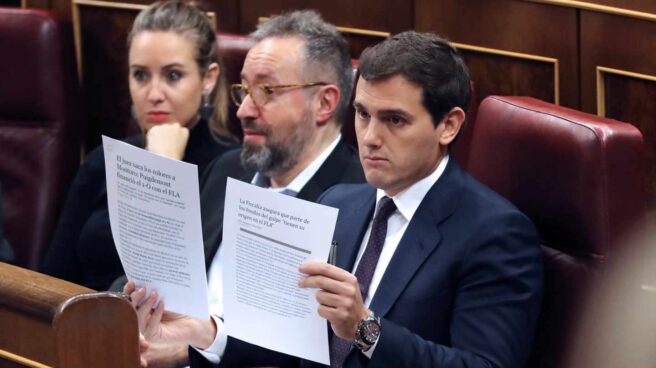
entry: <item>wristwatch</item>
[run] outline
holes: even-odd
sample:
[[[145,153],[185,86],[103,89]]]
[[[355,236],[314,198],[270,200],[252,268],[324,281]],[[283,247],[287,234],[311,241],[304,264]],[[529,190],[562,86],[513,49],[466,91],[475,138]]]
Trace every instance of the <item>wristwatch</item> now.
[[[366,352],[375,344],[379,337],[381,332],[381,326],[380,317],[376,316],[371,310],[370,313],[363,319],[359,323],[357,327],[355,336],[354,343],[361,351]]]

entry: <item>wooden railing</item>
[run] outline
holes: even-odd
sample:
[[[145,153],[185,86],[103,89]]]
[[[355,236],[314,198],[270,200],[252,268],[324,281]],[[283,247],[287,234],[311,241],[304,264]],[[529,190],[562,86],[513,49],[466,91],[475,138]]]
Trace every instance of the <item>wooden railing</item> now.
[[[87,288],[25,269],[0,262],[0,367],[63,367],[67,368],[98,367],[139,367],[138,330],[136,314],[128,301],[116,294],[107,292],[99,293]]]

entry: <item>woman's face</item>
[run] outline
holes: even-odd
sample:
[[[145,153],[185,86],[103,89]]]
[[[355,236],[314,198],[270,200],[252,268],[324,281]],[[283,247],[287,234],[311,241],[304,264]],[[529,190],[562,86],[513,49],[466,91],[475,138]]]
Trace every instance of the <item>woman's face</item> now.
[[[205,76],[201,76],[198,66],[195,60],[195,51],[193,42],[189,39],[173,32],[151,31],[139,32],[133,39],[129,52],[129,86],[132,101],[140,128],[145,133],[152,127],[156,125],[176,122],[186,127],[192,127],[198,119],[197,111],[201,103],[203,91],[211,91],[214,87],[219,72],[217,64],[212,64]]]

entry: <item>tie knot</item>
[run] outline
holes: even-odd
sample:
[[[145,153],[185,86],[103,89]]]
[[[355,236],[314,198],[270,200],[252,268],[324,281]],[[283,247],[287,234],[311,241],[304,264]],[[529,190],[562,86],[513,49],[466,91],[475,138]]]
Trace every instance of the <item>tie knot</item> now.
[[[380,221],[387,220],[389,217],[397,208],[393,200],[387,196],[383,196],[380,200],[377,206],[375,217],[375,222],[376,220]]]

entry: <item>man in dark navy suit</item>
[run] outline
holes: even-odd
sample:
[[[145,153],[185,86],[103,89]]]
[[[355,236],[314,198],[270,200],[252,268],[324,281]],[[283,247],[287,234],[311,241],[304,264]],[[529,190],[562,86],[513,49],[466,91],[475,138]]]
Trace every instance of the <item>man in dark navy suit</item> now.
[[[336,267],[321,263],[303,264],[301,272],[308,274],[300,286],[318,288],[319,314],[329,320],[335,336],[331,342],[331,365],[350,367],[366,366],[411,367],[523,367],[530,349],[542,295],[542,268],[538,238],[531,221],[504,199],[465,173],[447,151],[461,129],[469,99],[469,77],[463,61],[448,43],[434,35],[405,31],[365,51],[360,60],[360,74],[355,96],[356,124],[360,158],[369,184],[335,186],[322,196],[320,203],[339,208],[335,237],[340,245]]]
[[[531,345],[542,296],[543,271],[538,236],[530,220],[507,201],[468,175],[449,154],[449,146],[456,138],[463,124],[469,100],[470,81],[466,67],[455,49],[439,37],[410,31],[395,36],[365,51],[360,58],[360,77],[355,95],[356,125],[360,158],[368,184],[337,185],[323,194],[319,202],[340,209],[334,236],[339,245],[336,266],[321,262],[309,262],[299,268],[307,276],[298,283],[303,287],[317,289],[318,313],[329,321],[332,332],[330,342],[331,367],[524,367]],[[229,338],[220,359],[220,366],[254,366],[270,364],[316,366],[313,362],[282,360],[281,355]],[[153,326],[156,335],[172,333],[174,324]],[[195,329],[200,344],[204,333],[201,329]],[[201,366],[210,364],[197,360],[193,365]]]

